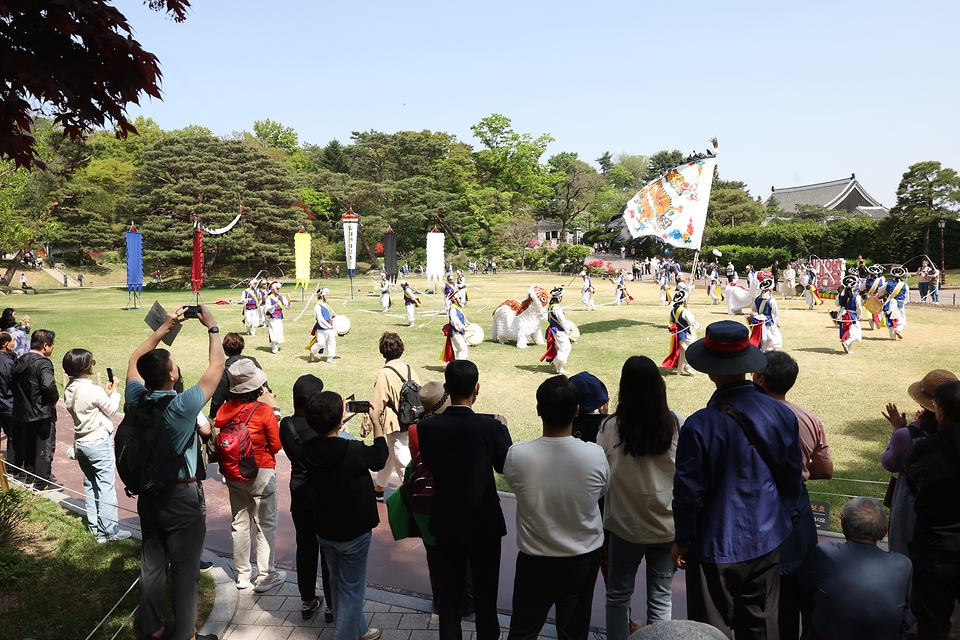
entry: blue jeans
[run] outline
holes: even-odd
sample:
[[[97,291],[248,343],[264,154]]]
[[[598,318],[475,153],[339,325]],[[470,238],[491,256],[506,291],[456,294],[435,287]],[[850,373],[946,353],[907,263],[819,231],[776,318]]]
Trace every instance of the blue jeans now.
[[[346,542],[329,541],[318,536],[318,541],[326,559],[330,574],[330,605],[335,618],[335,629],[334,640],[356,640],[368,632],[368,626],[363,610],[365,594],[367,558],[373,532],[369,531],[354,539]]]
[[[929,294],[931,298],[931,302],[935,304],[940,304],[939,295],[939,284],[931,284],[929,287]]]
[[[83,484],[84,490],[87,525],[90,533],[100,539],[114,535],[119,531],[118,520],[118,504],[115,486],[115,458],[112,438],[108,436],[99,443],[89,445],[77,440],[75,444],[77,459],[84,476]]]
[[[633,593],[636,577],[641,561],[646,557],[647,624],[671,620],[672,606],[672,579],[676,570],[670,553],[672,542],[657,544],[634,544],[623,539],[611,532],[609,547],[609,562],[606,607],[606,627],[608,640],[626,640],[629,636],[628,610]]]

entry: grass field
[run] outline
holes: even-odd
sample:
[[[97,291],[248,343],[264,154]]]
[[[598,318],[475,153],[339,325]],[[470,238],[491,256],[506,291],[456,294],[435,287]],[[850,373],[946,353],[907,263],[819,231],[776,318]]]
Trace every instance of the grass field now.
[[[908,321],[903,342],[889,341],[886,329],[864,332],[864,340],[853,355],[845,355],[839,346],[838,333],[827,314],[835,302],[829,299],[817,310],[807,311],[802,299],[779,301],[785,349],[800,362],[800,378],[788,398],[818,415],[826,426],[838,478],[886,482],[887,478],[878,461],[889,439],[890,427],[880,414],[887,402],[894,402],[910,416],[917,408],[905,388],[933,368],[958,369],[955,346],[960,338],[960,316],[956,310],[907,306]],[[265,328],[247,339],[246,354],[256,357],[266,371],[285,413],[292,412],[291,386],[298,376],[310,371],[323,379],[327,388],[362,400],[368,397],[377,370],[383,363],[376,346],[383,331],[396,331],[406,344],[405,360],[417,369],[422,381],[442,379],[444,364],[439,361],[444,317],[433,315],[442,308],[438,297],[423,295],[415,328],[407,328],[402,307],[395,305],[388,314],[381,313],[372,280],[357,277],[351,300],[348,279],[323,281],[331,290],[332,307],[352,321],[351,334],[339,339],[337,363],[307,363],[305,349],[312,324],[312,301],[300,302],[298,292],[286,323],[287,341],[278,355],[270,354]],[[491,313],[506,298],[522,299],[531,283],[548,288],[571,281],[569,277],[519,273],[469,277],[471,301],[464,310],[469,321],[482,324],[488,340],[469,352],[481,371],[478,411],[507,415],[514,440],[530,440],[540,435],[534,399],[536,387],[553,373],[551,367],[538,361],[545,348],[535,345],[523,350],[489,341]],[[128,295],[124,289],[68,289],[6,299],[3,303],[31,316],[32,327],[56,330],[55,364],[69,348],[80,347],[92,350],[102,373],[108,365],[123,377],[128,354],[151,332],[142,319],[155,299],[169,311],[191,300],[188,292],[144,292],[143,310],[124,311]],[[583,337],[573,348],[567,374],[589,371],[605,382],[615,403],[620,367],[629,355],[647,355],[659,363],[668,352],[667,308],[659,306],[656,286],[646,281],[629,286],[635,301],[621,307],[605,305],[590,313],[578,302],[580,278],[575,279],[565,300],[567,317],[578,324]],[[206,364],[206,333],[197,322],[187,321],[171,349],[188,383],[196,380]],[[706,376],[680,377],[664,369],[670,406],[687,416],[704,406],[714,388]],[[239,299],[241,290],[203,290],[203,296],[224,331],[243,331],[240,306],[214,305],[218,300]],[[725,305],[711,307],[702,285],[692,295],[690,307],[702,326],[728,318]],[[837,481],[809,483],[811,492],[882,495],[883,486]],[[596,279],[598,305],[613,301],[613,285]],[[426,280],[415,278],[410,281],[422,289]],[[293,319],[308,307],[299,322]],[[836,507],[843,499],[831,499]],[[291,284],[283,287],[291,295]]]

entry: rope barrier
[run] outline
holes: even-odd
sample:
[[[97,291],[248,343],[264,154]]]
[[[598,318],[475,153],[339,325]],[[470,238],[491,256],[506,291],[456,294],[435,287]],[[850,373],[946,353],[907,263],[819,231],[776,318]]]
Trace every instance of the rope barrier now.
[[[55,482],[50,481],[13,464],[7,461],[5,463],[7,467],[11,467],[40,480],[47,484],[65,492],[73,494],[77,496],[86,498],[86,494]],[[98,498],[95,498],[96,501],[108,506],[113,507],[126,512],[137,515],[136,511],[122,506],[104,501]],[[16,480],[16,478],[9,474],[6,475],[10,478]]]
[[[111,640],[115,640],[128,623],[130,623],[133,617],[139,609],[139,603],[124,620],[121,624],[116,633],[112,636]]]
[[[111,615],[123,600],[133,589],[140,581],[140,577],[137,578],[123,595],[94,629],[90,633],[85,640],[90,640]],[[116,638],[115,634],[114,638]]]

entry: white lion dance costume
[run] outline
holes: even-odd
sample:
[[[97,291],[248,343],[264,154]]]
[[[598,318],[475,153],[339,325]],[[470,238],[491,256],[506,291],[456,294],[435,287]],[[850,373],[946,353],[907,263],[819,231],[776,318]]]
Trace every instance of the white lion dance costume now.
[[[528,342],[532,341],[536,344],[544,344],[544,340],[540,330],[542,321],[546,319],[548,299],[546,290],[539,286],[533,284],[528,291],[528,295],[522,303],[515,300],[506,300],[493,311],[492,340],[505,344],[507,340],[516,340],[518,348],[527,348]]]
[[[750,308],[756,298],[759,294],[759,289],[757,280],[755,280],[749,289],[739,284],[739,278],[735,274],[732,281],[726,286],[724,294],[727,302],[729,315],[743,315],[743,310]]]

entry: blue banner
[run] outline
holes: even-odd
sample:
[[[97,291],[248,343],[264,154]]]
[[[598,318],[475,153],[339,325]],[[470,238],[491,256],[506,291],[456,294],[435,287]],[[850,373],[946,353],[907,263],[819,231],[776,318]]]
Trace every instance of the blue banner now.
[[[138,232],[129,230],[126,234],[126,253],[127,279],[128,291],[134,291],[141,292],[143,283],[143,260],[142,235]]]

